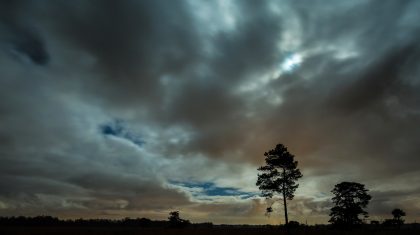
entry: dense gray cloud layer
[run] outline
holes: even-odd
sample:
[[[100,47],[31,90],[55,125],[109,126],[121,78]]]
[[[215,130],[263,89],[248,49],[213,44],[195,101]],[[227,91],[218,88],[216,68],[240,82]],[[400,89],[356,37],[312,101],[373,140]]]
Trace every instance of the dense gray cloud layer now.
[[[250,223],[277,223],[278,217],[267,218],[263,216],[265,204],[260,198],[247,196],[255,194],[256,169],[263,161],[263,152],[279,143],[285,144],[296,157],[304,175],[297,197],[291,204],[291,213],[298,221],[327,222],[331,187],[341,180],[360,181],[373,191],[371,213],[374,218],[385,218],[394,207],[406,208],[409,220],[420,219],[419,210],[419,165],[420,84],[418,63],[420,55],[419,1],[412,1],[126,1],[0,1],[0,215],[52,214],[67,217],[105,217],[146,216],[165,219],[169,210],[181,210],[194,221]]]

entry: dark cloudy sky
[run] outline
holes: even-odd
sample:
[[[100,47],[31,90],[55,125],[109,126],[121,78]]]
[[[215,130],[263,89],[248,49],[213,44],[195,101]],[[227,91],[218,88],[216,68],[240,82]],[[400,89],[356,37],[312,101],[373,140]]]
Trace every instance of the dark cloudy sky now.
[[[282,222],[282,208],[278,207],[270,218],[264,216],[266,205],[256,188],[257,167],[263,164],[263,153],[282,142],[297,159],[303,175],[295,198],[290,204],[290,219],[302,222],[327,224],[332,186],[342,181],[355,181],[365,184],[373,197],[368,209],[372,220],[390,218],[392,208],[399,207],[407,212],[407,222],[420,221],[420,1],[367,0],[343,1],[231,1],[227,0],[145,1],[104,1],[66,0],[15,1],[1,0],[0,5],[0,215],[32,215],[47,214],[68,218],[86,217],[119,218],[128,216],[166,219],[169,211],[180,210],[182,217],[197,222],[268,224]]]

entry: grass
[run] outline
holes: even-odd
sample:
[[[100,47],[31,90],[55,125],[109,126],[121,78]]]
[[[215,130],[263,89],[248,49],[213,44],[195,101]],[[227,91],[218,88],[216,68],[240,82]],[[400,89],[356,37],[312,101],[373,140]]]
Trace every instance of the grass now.
[[[209,228],[193,228],[179,229],[157,228],[146,228],[124,227],[0,227],[0,234],[5,235],[54,235],[58,234],[63,235],[71,234],[80,235],[214,235],[257,235],[261,234],[266,235],[279,235],[286,234],[286,232],[278,228],[225,228],[221,227]],[[396,235],[400,234],[409,235],[416,235],[420,234],[420,229],[377,229],[359,230],[345,231],[326,229],[310,228],[304,228],[292,229],[289,234],[294,235],[350,235],[354,234],[361,235]]]

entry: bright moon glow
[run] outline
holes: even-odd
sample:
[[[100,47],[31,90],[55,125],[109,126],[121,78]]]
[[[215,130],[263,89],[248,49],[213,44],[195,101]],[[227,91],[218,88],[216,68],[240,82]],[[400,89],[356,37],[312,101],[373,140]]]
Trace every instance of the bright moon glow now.
[[[285,72],[290,72],[296,69],[302,62],[302,57],[298,54],[292,54],[288,56],[287,56],[283,63],[281,65],[282,70],[287,71]]]

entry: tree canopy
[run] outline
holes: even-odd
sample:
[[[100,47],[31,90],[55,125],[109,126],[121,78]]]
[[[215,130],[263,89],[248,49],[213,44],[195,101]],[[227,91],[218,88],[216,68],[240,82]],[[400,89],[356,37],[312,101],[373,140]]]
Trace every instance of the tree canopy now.
[[[331,216],[330,222],[336,225],[351,226],[364,222],[359,218],[359,215],[363,215],[366,219],[368,217],[368,213],[363,209],[367,207],[371,197],[367,192],[369,191],[362,184],[354,182],[343,182],[336,185],[332,191],[334,196],[332,200],[335,206],[331,208],[330,216]]]

